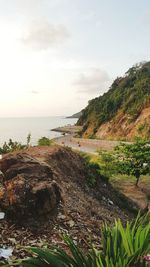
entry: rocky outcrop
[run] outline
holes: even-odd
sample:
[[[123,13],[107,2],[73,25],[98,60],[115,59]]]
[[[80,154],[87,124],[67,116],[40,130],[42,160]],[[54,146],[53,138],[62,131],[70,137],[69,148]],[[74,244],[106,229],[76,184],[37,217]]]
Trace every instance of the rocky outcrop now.
[[[8,154],[1,160],[0,165],[1,174],[0,177],[2,186],[0,190],[0,205],[2,209],[6,212],[7,217],[11,218],[11,220],[16,221],[22,224],[26,223],[29,224],[34,224],[40,220],[46,218],[53,213],[57,209],[58,205],[61,200],[61,190],[57,183],[55,182],[51,168],[45,163],[41,162],[37,160],[25,153],[19,153],[17,154]]]
[[[96,172],[81,155],[68,148],[56,146],[30,147],[26,152],[17,152],[5,155],[0,162],[0,169],[2,173],[0,176],[0,210],[6,213],[5,221],[12,223],[30,228],[41,231],[48,231],[50,236],[51,230],[57,225],[62,227],[62,218],[65,218],[63,223],[66,232],[68,225],[76,224],[76,231],[81,231],[83,221],[85,221],[84,228],[92,227],[94,235],[95,229],[93,222],[91,227],[91,219],[94,220],[98,230],[103,220],[112,221],[114,217],[123,219],[127,216],[129,208],[133,211],[135,204],[130,202],[124,197],[119,195],[105,179],[101,174]],[[93,176],[96,184],[88,186]]]
[[[134,140],[134,136],[135,137],[150,138],[150,107],[142,110],[141,114],[139,115],[137,119],[129,123],[130,117],[127,115],[120,112],[111,120],[110,121],[103,124],[99,127],[95,135],[97,139],[102,139],[125,140],[131,141]]]

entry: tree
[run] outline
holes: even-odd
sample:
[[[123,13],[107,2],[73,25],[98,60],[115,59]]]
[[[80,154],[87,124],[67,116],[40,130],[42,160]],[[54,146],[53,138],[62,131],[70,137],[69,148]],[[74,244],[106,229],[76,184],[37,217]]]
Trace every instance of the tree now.
[[[30,132],[27,136],[27,147],[31,146],[30,145],[31,139],[31,134]]]
[[[116,147],[115,152],[116,150],[116,166],[119,173],[124,174],[131,175],[135,176],[136,180],[136,186],[137,186],[141,175],[143,175],[150,174],[150,143],[148,142],[137,141],[136,143],[130,144],[126,144],[122,143],[121,145]]]

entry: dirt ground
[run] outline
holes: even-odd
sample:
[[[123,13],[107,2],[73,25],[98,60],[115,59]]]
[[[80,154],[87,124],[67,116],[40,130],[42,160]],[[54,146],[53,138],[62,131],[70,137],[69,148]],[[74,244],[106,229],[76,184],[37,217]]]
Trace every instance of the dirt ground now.
[[[124,176],[119,175],[115,177],[113,177],[111,178],[111,182],[115,188],[116,188],[129,198],[136,202],[141,209],[146,209],[146,208],[150,210],[150,176],[142,176],[139,182],[138,188],[136,185],[135,187],[135,181],[136,181],[134,177]]]
[[[41,223],[40,220],[32,229],[26,226],[23,227],[18,225],[12,224],[12,222],[5,219],[0,221],[0,247],[13,247],[13,259],[20,257],[24,257],[26,253],[20,246],[39,246],[48,245],[48,247],[56,244],[63,247],[64,245],[61,236],[63,234],[68,234],[72,236],[75,242],[79,243],[81,247],[87,249],[90,241],[98,248],[100,245],[100,230],[103,223],[105,222],[112,224],[116,218],[121,218],[122,222],[133,217],[133,213],[127,210],[128,203],[124,205],[125,199],[120,197],[110,184],[108,184],[100,178],[93,189],[88,187],[86,182],[87,174],[83,160],[80,155],[70,150],[70,149],[57,146],[53,146],[51,147],[32,147],[25,152],[40,161],[45,162],[50,166],[55,176],[55,180],[62,187],[63,200],[60,204],[57,212],[46,221]]]

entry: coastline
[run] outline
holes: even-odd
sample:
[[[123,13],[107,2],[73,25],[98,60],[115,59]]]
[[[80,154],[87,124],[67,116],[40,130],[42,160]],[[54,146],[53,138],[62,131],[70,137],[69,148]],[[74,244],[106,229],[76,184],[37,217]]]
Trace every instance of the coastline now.
[[[67,126],[58,127],[50,130],[52,131],[66,134],[76,134],[82,130],[82,126],[70,125],[65,125]]]
[[[57,132],[51,131],[51,129],[61,126],[61,127],[65,125],[76,124],[77,120],[78,119],[67,119],[64,117],[60,116],[57,116],[53,117],[44,117],[16,118],[6,118],[4,119],[0,118],[1,131],[0,138],[0,146],[2,146],[6,142],[8,143],[10,138],[14,141],[21,142],[19,143],[25,144],[27,139],[27,136],[30,132],[31,136],[31,144],[33,145],[37,145],[38,140],[42,137],[44,136],[50,139],[52,139],[56,137],[61,136],[61,133]]]
[[[121,141],[105,140],[93,139],[89,139],[76,137],[76,134],[83,129],[82,128],[81,126],[70,125],[66,125],[68,126],[59,127],[52,130],[52,131],[56,131],[62,133],[62,136],[58,137],[57,137],[53,139],[55,143],[62,146],[66,146],[79,151],[87,153],[98,154],[98,151],[101,150],[112,151],[116,146],[120,144]]]

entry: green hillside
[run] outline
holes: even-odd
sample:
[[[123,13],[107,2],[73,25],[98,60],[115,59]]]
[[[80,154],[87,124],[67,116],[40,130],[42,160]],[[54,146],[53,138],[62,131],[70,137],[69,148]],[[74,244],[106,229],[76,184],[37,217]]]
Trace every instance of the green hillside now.
[[[112,84],[108,92],[101,96],[94,99],[90,101],[88,105],[83,111],[82,115],[79,119],[77,123],[79,125],[83,125],[82,135],[86,134],[90,136],[94,136],[102,125],[108,122],[116,122],[118,114],[121,114],[122,117],[126,117],[127,124],[133,124],[137,119],[140,115],[143,110],[150,107],[150,61],[145,63],[141,63],[136,65],[129,69],[123,77],[118,77]],[[147,125],[149,121],[149,113],[148,115],[148,122],[146,118]],[[141,124],[146,122],[141,122]]]

